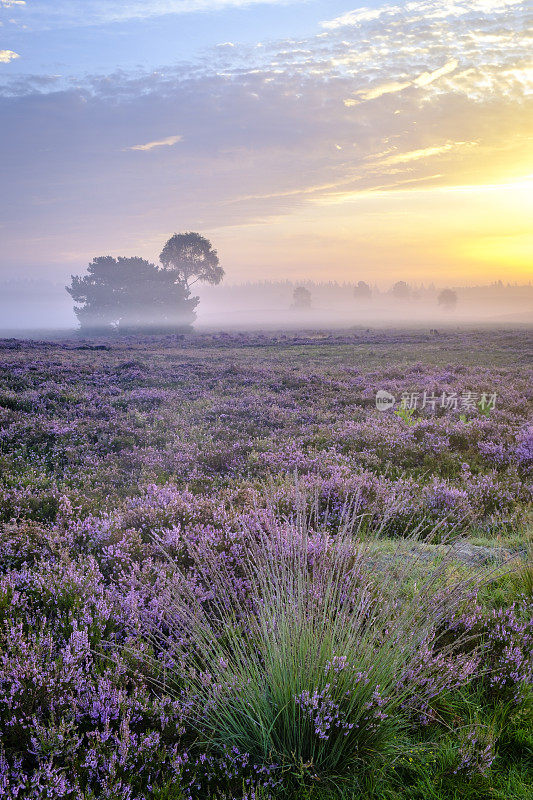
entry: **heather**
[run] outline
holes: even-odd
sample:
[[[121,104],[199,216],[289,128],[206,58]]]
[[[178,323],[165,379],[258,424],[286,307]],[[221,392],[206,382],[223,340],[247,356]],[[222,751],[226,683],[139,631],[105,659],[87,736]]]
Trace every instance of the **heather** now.
[[[354,332],[195,334],[181,336],[0,343],[0,796],[37,798],[498,797],[528,797],[531,786],[532,596],[527,547],[532,468],[531,371],[525,366],[526,332],[445,332],[435,339],[423,332]],[[374,397],[380,388],[393,394],[476,395],[469,407],[416,409],[410,417],[376,410]],[[481,394],[497,395],[494,409],[479,408]]]

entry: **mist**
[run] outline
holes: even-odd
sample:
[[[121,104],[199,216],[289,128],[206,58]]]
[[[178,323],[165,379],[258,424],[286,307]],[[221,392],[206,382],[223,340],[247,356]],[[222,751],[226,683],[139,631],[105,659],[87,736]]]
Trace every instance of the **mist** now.
[[[533,324],[533,288],[530,284],[509,286],[498,283],[484,286],[464,287],[452,287],[458,296],[455,309],[444,309],[438,302],[439,288],[410,285],[408,298],[397,298],[392,295],[392,286],[371,287],[372,295],[368,298],[354,298],[355,283],[323,283],[286,281],[244,284],[232,286],[206,287],[199,291],[201,302],[199,306],[198,326],[230,328],[234,327],[249,328],[273,327],[304,328],[367,326],[379,327],[424,325],[433,326],[480,324]],[[291,309],[294,288],[305,285],[311,295],[311,307],[307,309]]]
[[[431,285],[410,284],[408,297],[399,298],[392,295],[392,285],[370,286],[371,297],[359,298],[354,296],[355,283],[294,281],[261,282],[199,287],[196,293],[200,298],[194,330],[307,329],[365,327],[405,327],[422,326],[432,328],[477,324],[485,326],[528,325],[533,324],[533,288],[532,284],[512,285],[499,282],[480,286],[450,287],[458,295],[455,308],[445,308],[437,302],[441,289]],[[79,330],[73,310],[73,304],[62,283],[45,280],[14,279],[0,283],[0,335],[69,334]],[[310,308],[294,308],[293,297],[296,287],[305,287],[310,293]],[[149,331],[149,311],[145,317]]]

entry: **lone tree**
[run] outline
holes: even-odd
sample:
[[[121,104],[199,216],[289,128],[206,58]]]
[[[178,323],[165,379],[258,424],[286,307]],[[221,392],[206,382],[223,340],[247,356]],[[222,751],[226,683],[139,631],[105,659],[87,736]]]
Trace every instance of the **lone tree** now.
[[[199,299],[188,297],[172,272],[158,267],[142,258],[101,256],[94,259],[89,265],[85,276],[72,276],[71,287],[65,287],[77,305],[75,312],[83,331],[96,332],[114,329],[129,330],[148,328],[155,330],[169,330],[187,327],[195,320],[195,308]]]
[[[220,265],[217,251],[213,249],[209,240],[197,233],[189,232],[181,234],[174,234],[166,243],[160,255],[160,260],[165,268],[174,272],[177,282],[181,284],[186,292],[190,292],[191,286],[197,282],[203,282],[218,285],[224,276],[224,271]]]
[[[359,281],[354,289],[354,297],[357,299],[367,299],[371,297],[372,293],[370,286],[364,281]]]
[[[295,287],[293,294],[293,303],[291,307],[296,310],[307,310],[311,308],[311,292],[307,288],[303,287]]]
[[[448,310],[452,310],[456,307],[458,299],[457,294],[454,290],[448,289],[444,289],[439,293],[438,298],[438,304],[442,306]]]
[[[199,302],[199,297],[190,297],[190,269],[185,277],[182,271],[170,265],[159,267],[141,258],[133,258],[103,256],[94,259],[89,265],[85,276],[72,276],[71,286],[66,288],[76,304],[75,311],[82,330],[95,333],[115,329],[128,332],[146,328],[154,333],[188,329],[196,317],[195,309]],[[196,237],[207,245],[206,251],[216,258],[216,273],[209,275],[207,268],[197,271],[197,279],[219,283],[224,273],[218,262],[218,258],[207,240],[197,234],[185,234],[186,237]]]

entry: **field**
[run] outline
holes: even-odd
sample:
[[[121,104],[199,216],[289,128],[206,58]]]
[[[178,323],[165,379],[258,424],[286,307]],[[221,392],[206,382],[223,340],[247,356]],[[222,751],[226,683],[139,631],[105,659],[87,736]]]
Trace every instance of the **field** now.
[[[213,334],[98,340],[0,341],[0,797],[183,800],[193,798],[356,800],[531,798],[533,790],[533,567],[531,563],[531,483],[533,464],[532,379],[528,331],[355,332]],[[396,397],[394,409],[377,411],[374,396],[383,389]]]

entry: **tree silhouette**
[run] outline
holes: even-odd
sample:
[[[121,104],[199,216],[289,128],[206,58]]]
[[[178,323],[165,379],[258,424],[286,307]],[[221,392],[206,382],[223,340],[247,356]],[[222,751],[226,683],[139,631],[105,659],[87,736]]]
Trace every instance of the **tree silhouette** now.
[[[367,299],[371,297],[372,293],[370,286],[364,281],[359,281],[354,289],[354,297],[358,299]]]
[[[190,232],[183,234],[175,234],[168,240],[160,256],[163,267],[159,267],[139,257],[132,258],[104,256],[96,258],[89,264],[86,276],[72,276],[71,287],[65,287],[77,305],[74,310],[82,329],[86,331],[99,331],[117,328],[121,330],[149,329],[155,332],[188,328],[196,318],[195,309],[199,302],[199,297],[191,297],[190,287],[198,281],[219,284],[224,274],[218,256],[208,240],[197,233]]]
[[[456,306],[458,301],[457,294],[454,290],[448,289],[444,289],[439,293],[438,298],[438,304],[449,310],[453,310]]]
[[[166,269],[171,270],[176,274],[178,283],[182,284],[186,292],[190,292],[191,286],[197,282],[204,282],[216,285],[220,283],[224,275],[224,269],[220,266],[217,251],[213,249],[209,240],[197,233],[189,232],[181,234],[174,234],[166,243],[160,255],[160,261]]]
[[[188,328],[195,318],[194,310],[199,298],[191,298],[172,270],[162,269],[138,256],[132,258],[104,256],[95,258],[89,265],[85,276],[72,276],[71,287],[65,287],[77,305],[75,312],[82,330],[97,332],[117,328],[124,331],[141,329],[168,330]]]
[[[408,284],[404,281],[397,281],[392,288],[392,293],[395,298],[401,299],[409,297],[410,293],[410,288]]]
[[[305,310],[311,308],[311,292],[307,288],[303,287],[295,287],[293,294],[293,301],[292,308],[298,310]]]

